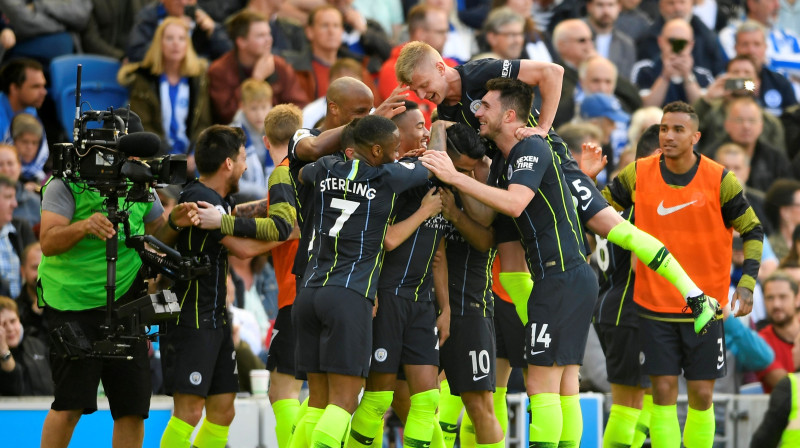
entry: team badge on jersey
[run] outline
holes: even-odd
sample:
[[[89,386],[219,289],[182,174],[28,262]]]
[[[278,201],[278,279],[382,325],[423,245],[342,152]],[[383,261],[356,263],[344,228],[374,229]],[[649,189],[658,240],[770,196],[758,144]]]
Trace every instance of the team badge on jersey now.
[[[191,384],[196,386],[201,384],[202,380],[202,376],[200,372],[196,371],[192,372],[189,376],[189,380]]]
[[[295,142],[296,143],[304,138],[309,137],[313,136],[312,135],[309,129],[301,128],[296,131],[293,137],[293,138]]]
[[[375,351],[374,356],[377,362],[383,362],[387,359],[388,353],[387,355],[387,350],[383,348],[380,348]]]
[[[470,107],[470,111],[474,114],[477,112],[480,107],[481,103],[481,101],[479,100],[475,100],[471,102]]]
[[[399,164],[400,165],[407,169],[412,170],[416,167],[415,166],[413,163],[407,162],[398,162]]]

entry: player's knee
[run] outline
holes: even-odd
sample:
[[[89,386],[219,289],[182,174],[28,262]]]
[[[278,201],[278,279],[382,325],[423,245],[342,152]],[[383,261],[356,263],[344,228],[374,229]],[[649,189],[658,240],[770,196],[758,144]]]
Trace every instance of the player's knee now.
[[[493,396],[490,391],[479,391],[477,392],[466,392],[462,394],[462,400],[470,418],[473,422],[478,421],[494,413],[494,407]]]
[[[233,405],[229,406],[217,407],[207,409],[207,419],[211,422],[218,425],[223,426],[230,426],[235,416],[235,409]]]
[[[654,401],[656,404],[663,405],[674,404],[677,397],[677,381],[672,381],[671,378],[663,378],[652,381],[652,384]]]
[[[427,391],[418,393],[410,397],[411,407],[417,409],[434,413],[439,404],[440,397],[440,393],[438,389],[432,389]]]
[[[713,382],[707,382],[703,381],[703,382],[688,385],[688,392],[689,406],[694,409],[699,410],[705,410],[711,407],[713,400]]]

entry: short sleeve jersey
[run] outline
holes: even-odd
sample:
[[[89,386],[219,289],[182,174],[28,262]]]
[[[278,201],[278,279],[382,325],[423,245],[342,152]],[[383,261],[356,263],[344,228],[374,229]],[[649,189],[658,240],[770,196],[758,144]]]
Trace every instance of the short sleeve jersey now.
[[[207,255],[210,260],[210,274],[188,281],[177,281],[173,289],[181,306],[181,311],[177,325],[195,328],[218,328],[227,324],[226,305],[226,286],[228,267],[228,251],[220,241],[225,237],[220,230],[203,230],[198,227],[189,227],[182,230],[179,234],[176,247],[183,256]],[[181,193],[179,203],[188,202],[205,201],[224,214],[230,214],[233,206],[229,198],[223,198],[215,191],[196,180],[187,185]]]
[[[619,326],[638,326],[638,317],[633,297],[635,275],[631,268],[631,252],[595,234],[597,244],[594,253],[600,273],[599,279],[600,283],[599,295],[594,312],[594,320],[598,323]],[[628,221],[633,221],[633,209],[629,208],[619,214]]]
[[[310,261],[307,266],[302,287],[340,286],[353,290],[372,300],[376,294],[385,234],[398,195],[408,189],[426,184],[429,172],[418,161],[413,163],[404,161],[374,166],[359,160],[343,161],[337,156],[326,156],[311,164],[306,165],[301,173],[302,183],[314,188],[314,199],[313,230],[315,234]]]
[[[561,169],[544,139],[534,136],[522,140],[511,149],[508,159],[504,160],[502,153],[497,153],[492,163],[490,179],[495,179],[498,187],[506,189],[512,184],[524,185],[536,194],[518,218],[513,218],[525,248],[529,268],[536,281],[542,279],[550,272],[564,272],[585,262],[585,251],[580,228],[571,193],[568,188]]]
[[[299,172],[301,168],[309,163],[298,158],[295,149],[297,143],[306,138],[318,136],[322,132],[318,129],[299,129],[290,140],[288,146],[289,169],[294,188],[297,216],[297,220],[301,233],[298,245],[298,250],[294,261],[294,265],[292,271],[296,276],[302,276],[305,271],[306,265],[308,261],[309,253],[306,249],[309,248],[312,238],[312,228],[310,222],[310,218],[313,212],[313,187],[304,185],[298,181]]]
[[[493,317],[494,299],[492,292],[492,265],[497,251],[493,248],[483,253],[471,246],[452,224],[448,223],[448,229],[445,234],[445,243],[448,273],[448,287],[451,316],[470,316]]]
[[[517,79],[520,69],[520,60],[500,60],[489,58],[468,62],[455,68],[461,77],[461,101],[454,105],[440,104],[437,109],[440,118],[445,120],[463,123],[468,125],[478,133],[479,127],[479,122],[475,115],[480,105],[480,100],[487,94],[486,83],[490,80],[498,77]],[[551,128],[547,137],[547,141],[561,164],[575,162],[568,150],[567,146],[558,134]],[[528,120],[528,126],[534,126],[538,124],[539,111],[532,107]]]
[[[432,285],[432,268],[434,256],[444,232],[449,225],[440,213],[425,220],[412,234],[409,238],[393,250],[385,253],[382,265],[379,281],[379,290],[388,290],[395,295],[414,301],[424,301],[428,302],[433,300]],[[433,185],[433,181],[429,180],[425,186],[413,188],[403,193],[399,196],[395,206],[396,216],[392,219],[393,223],[401,222],[409,217],[419,209],[423,197]]]

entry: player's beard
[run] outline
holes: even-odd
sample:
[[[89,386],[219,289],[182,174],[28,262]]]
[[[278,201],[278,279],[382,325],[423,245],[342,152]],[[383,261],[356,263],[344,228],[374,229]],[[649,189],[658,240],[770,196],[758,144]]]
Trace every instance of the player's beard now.
[[[240,177],[242,176],[231,176],[231,178],[229,182],[229,194],[233,194],[238,193],[239,189],[239,185]]]

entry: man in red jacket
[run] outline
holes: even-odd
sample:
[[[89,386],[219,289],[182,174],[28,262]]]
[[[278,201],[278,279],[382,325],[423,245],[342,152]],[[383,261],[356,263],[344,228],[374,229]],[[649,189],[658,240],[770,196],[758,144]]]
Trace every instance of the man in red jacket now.
[[[234,49],[226,53],[211,64],[208,71],[209,91],[213,106],[214,122],[222,124],[230,123],[238,107],[241,95],[240,86],[245,79],[251,78],[268,82],[273,90],[273,104],[293,103],[302,108],[308,103],[309,99],[299,83],[293,68],[282,57],[272,54],[272,38],[268,18],[258,13],[247,10],[242,10],[226,22],[228,33],[234,44]]]

